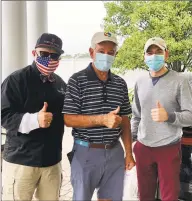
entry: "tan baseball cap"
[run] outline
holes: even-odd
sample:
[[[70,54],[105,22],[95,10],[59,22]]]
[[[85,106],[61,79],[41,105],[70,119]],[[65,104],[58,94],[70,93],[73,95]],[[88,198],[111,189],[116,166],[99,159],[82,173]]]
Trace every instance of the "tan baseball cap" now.
[[[116,44],[117,46],[118,44],[117,39],[115,35],[113,33],[107,32],[96,32],[93,36],[91,42],[91,48],[95,48],[95,45],[102,42],[106,41],[110,41]]]
[[[159,37],[152,37],[154,38],[150,38],[146,43],[144,47],[144,52],[146,52],[151,45],[155,45],[162,49],[162,50],[166,50],[167,48],[166,42],[161,38]]]

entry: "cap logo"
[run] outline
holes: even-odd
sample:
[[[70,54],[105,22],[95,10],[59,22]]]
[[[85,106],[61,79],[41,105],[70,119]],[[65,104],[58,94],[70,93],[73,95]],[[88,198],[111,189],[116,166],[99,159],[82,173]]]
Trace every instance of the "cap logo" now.
[[[55,39],[53,39],[50,41],[45,40],[44,43],[47,44],[52,45],[58,47],[59,47],[59,44],[55,43]]]
[[[105,32],[104,35],[105,36],[111,37],[111,33],[109,32]]]

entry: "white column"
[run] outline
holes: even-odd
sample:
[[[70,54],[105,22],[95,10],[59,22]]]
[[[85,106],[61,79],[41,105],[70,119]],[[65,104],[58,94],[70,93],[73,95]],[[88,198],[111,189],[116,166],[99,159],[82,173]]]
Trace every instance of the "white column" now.
[[[25,67],[27,64],[27,42],[26,21],[26,2],[24,1],[2,1],[2,81],[11,73],[16,70]]]
[[[47,7],[47,2],[45,1],[27,1],[27,33],[28,39],[27,37],[28,47],[28,63],[31,64],[33,60],[32,51],[35,47],[37,39],[39,38],[41,34],[48,31],[48,26]]]

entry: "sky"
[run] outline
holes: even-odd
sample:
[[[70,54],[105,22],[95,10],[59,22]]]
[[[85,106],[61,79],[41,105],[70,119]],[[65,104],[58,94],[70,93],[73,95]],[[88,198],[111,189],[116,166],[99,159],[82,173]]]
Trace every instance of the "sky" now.
[[[48,1],[48,31],[57,35],[62,39],[63,43],[63,47],[65,54],[69,54],[73,55],[77,53],[87,53],[90,46],[91,39],[94,33],[98,31],[102,31],[102,26],[101,28],[102,21],[106,14],[104,6],[103,1]]]

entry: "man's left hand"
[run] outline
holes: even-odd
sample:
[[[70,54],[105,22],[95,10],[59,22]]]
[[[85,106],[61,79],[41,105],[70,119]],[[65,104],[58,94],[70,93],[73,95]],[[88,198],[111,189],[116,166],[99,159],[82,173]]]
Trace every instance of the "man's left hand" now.
[[[131,170],[135,165],[135,161],[132,155],[133,154],[128,154],[127,156],[126,154],[125,163],[125,169],[127,170]]]
[[[168,114],[164,107],[161,105],[159,101],[157,102],[157,106],[156,108],[151,110],[151,114],[153,121],[158,122],[164,122],[168,120]]]

